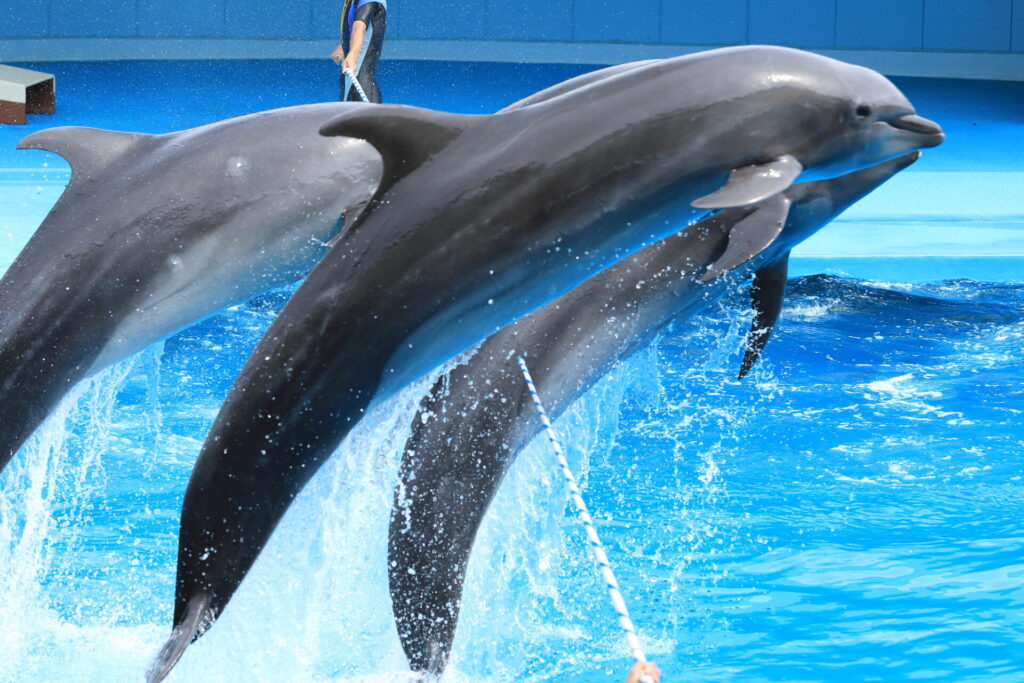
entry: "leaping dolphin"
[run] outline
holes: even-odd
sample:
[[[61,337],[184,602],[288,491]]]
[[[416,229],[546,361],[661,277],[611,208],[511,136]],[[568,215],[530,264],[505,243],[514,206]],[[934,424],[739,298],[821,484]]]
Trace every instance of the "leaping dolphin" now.
[[[338,231],[339,219],[347,209],[370,200],[382,173],[379,153],[363,140],[321,137],[317,131],[324,121],[358,104],[326,103],[265,111],[161,136],[74,127],[47,129],[24,138],[17,147],[46,150],[59,154],[72,165],[72,179],[63,194],[0,282],[0,471],[74,383],[188,325],[265,290],[301,279],[328,250],[325,243]]]
[[[790,250],[919,157],[916,152],[833,179],[793,185],[780,196],[792,205],[780,234],[769,247],[739,267],[734,277],[721,278],[715,265],[746,232],[758,232],[775,219],[774,198],[751,207],[728,209],[640,251],[487,339],[471,359],[437,380],[412,423],[412,432],[404,452],[390,526],[388,569],[392,604],[401,641],[413,670],[439,676],[446,666],[458,619],[465,571],[477,530],[507,470],[521,450],[541,428],[515,359],[527,357],[548,411],[555,418],[618,362],[647,345],[668,323],[694,315],[717,300],[737,278],[754,273],[753,300],[755,315],[741,369],[741,377],[754,364],[781,310]]]
[[[150,669],[150,681],[162,680],[188,645],[217,619],[293,499],[375,400],[385,400],[402,386],[637,249],[664,237],[711,209],[748,206],[779,194],[801,175],[830,177],[941,142],[941,128],[920,117],[898,89],[876,72],[796,49],[750,46],[715,50],[634,67],[531,105],[491,116],[463,116],[383,104],[337,117],[322,132],[365,139],[377,148],[385,161],[382,182],[366,210],[307,278],[260,341],[232,388],[204,444],[186,492],[180,529],[176,599],[171,636]],[[785,219],[783,203],[777,203],[777,228]],[[773,234],[753,235],[765,247]]]

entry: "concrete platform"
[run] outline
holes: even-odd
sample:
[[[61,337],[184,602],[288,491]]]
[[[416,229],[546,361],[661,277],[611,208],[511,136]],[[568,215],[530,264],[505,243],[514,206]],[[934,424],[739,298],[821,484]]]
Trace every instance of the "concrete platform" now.
[[[39,113],[52,114],[55,110],[55,77],[51,74],[12,66],[0,65],[0,123],[17,124],[26,124],[26,115]]]

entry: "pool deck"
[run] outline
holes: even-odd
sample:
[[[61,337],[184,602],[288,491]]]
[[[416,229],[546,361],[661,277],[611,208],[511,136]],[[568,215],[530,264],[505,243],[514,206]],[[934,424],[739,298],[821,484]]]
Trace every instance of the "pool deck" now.
[[[1024,140],[1024,83],[946,79],[894,78],[922,114],[940,123],[947,132],[947,142],[858,204],[794,252],[791,275],[827,272],[874,280],[927,281],[963,278],[984,281],[1021,281],[1024,277]],[[55,115],[30,117],[27,126],[0,125],[0,272],[6,269],[59,196],[70,175],[67,164],[54,154],[14,148],[19,139],[35,131],[53,126],[78,125],[151,133],[168,132],[258,110],[334,99],[337,89],[337,71],[333,63],[304,60],[137,61],[46,63],[60,84]],[[594,68],[580,65],[392,61],[383,62],[378,75],[387,101],[465,113],[487,113],[553,83]],[[40,68],[40,64],[26,63],[17,66]]]

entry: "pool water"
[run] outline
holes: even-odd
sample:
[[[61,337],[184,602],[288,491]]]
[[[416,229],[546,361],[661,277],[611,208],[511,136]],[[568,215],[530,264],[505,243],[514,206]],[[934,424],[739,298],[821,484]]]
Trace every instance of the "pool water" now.
[[[734,380],[749,315],[742,285],[702,318],[679,322],[647,350],[623,363],[557,421],[649,654],[673,681],[1024,681],[1024,504],[1024,343],[1023,211],[1010,187],[1021,172],[1019,161],[993,138],[1022,140],[1021,120],[1001,113],[1016,86],[901,82],[923,114],[942,121],[951,139],[893,182],[891,193],[871,198],[821,233],[852,235],[821,243],[800,259],[781,320],[761,362],[744,382]],[[291,291],[279,290],[231,308],[116,366],[75,390],[0,477],[0,681],[137,681],[169,630],[179,505],[193,461],[235,374]],[[427,378],[366,418],[298,499],[218,624],[186,652],[171,681],[404,681],[405,663],[392,622],[386,575],[386,529],[398,459]],[[463,611],[448,678],[452,681],[622,681],[630,662],[545,442],[537,438],[515,464],[484,525],[468,573]],[[61,64],[66,112],[24,128],[0,127],[0,256],[15,255],[67,181],[66,164],[41,152],[9,152],[17,138],[45,125],[80,124],[159,132],[263,108],[331,97],[328,69],[288,61],[280,64]],[[585,69],[581,67],[397,64],[382,76],[399,101],[461,111],[485,111]],[[858,249],[857,231],[910,235],[895,259]],[[142,76],[129,94],[119,84],[129,71]],[[947,196],[983,184],[990,192]],[[983,135],[971,121],[990,122]]]
[[[741,291],[701,319],[681,324],[604,380],[558,422],[648,648],[674,680],[1021,680],[1024,664],[1014,655],[1024,640],[1023,496],[1024,440],[1024,286],[956,282],[919,286],[813,276],[793,281],[785,315],[762,363],[745,382],[734,381],[746,319]],[[214,317],[92,381],[50,422],[4,475],[0,556],[9,594],[4,609],[2,676],[17,680],[135,680],[162,638],[171,606],[178,506],[193,459],[233,376],[288,293],[276,292]],[[384,541],[396,464],[416,402],[411,390],[366,421],[301,496],[217,627],[188,651],[176,680],[397,680],[403,662],[389,612]],[[452,680],[616,681],[627,667],[616,626],[543,439],[537,439],[516,464],[481,532],[467,581],[466,602],[452,664]]]

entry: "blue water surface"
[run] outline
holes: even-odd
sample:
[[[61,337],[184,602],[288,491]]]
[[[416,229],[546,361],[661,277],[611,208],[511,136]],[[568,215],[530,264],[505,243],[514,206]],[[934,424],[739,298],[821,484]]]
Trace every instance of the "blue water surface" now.
[[[1024,681],[1024,426],[1024,279],[1012,253],[992,278],[977,253],[954,254],[939,273],[925,247],[894,267],[878,255],[847,257],[845,275],[808,275],[791,280],[787,306],[762,362],[744,382],[735,380],[748,313],[745,285],[699,319],[680,321],[653,345],[616,369],[557,421],[649,652],[672,681]],[[170,628],[179,504],[198,450],[236,373],[291,291],[285,288],[222,312],[78,387],[0,477],[0,681],[137,681]],[[391,618],[386,575],[386,529],[398,459],[425,380],[369,415],[300,496],[218,624],[186,653],[170,681],[406,681],[405,664]],[[513,467],[477,539],[449,681],[622,681],[630,662],[545,442],[537,439]],[[8,151],[21,135],[44,126],[75,123],[159,133],[257,109],[331,97],[333,69],[302,62],[230,64],[59,64],[64,107],[58,117],[34,120],[28,129],[0,128],[0,233],[15,254],[66,183],[67,171],[54,156]],[[991,174],[996,185],[1021,172],[1019,161],[992,139],[1020,136],[1020,122],[1008,114],[1014,86],[916,80],[901,83],[922,112],[943,120],[952,139],[911,170],[919,174]],[[399,101],[473,113],[496,109],[515,98],[586,69],[579,67],[390,63],[382,83]],[[990,211],[984,198],[972,193],[955,219],[1012,231],[1013,206]],[[886,202],[858,219],[881,230],[876,215],[901,216]],[[935,234],[952,229],[948,222],[923,223]],[[986,122],[987,134],[972,133],[971,120]],[[875,265],[895,274],[873,278]]]

